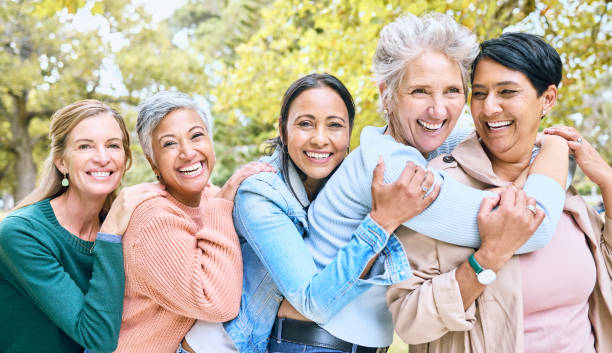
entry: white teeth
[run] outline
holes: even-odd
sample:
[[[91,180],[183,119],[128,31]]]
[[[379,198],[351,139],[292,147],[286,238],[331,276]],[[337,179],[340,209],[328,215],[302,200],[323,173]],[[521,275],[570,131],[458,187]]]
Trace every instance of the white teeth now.
[[[94,177],[108,177],[110,174],[110,172],[90,172],[90,176],[91,175]]]
[[[442,127],[442,126],[444,122],[440,122],[439,124],[432,124],[421,120],[417,120],[418,123],[422,126],[429,130],[437,130]]]
[[[198,162],[190,166],[179,169],[179,172],[189,176],[198,174],[201,170],[202,168],[202,164]]]
[[[512,121],[498,121],[494,122],[487,122],[487,125],[491,128],[498,128],[510,125],[512,124]]]
[[[318,159],[323,159],[327,158],[332,154],[330,153],[322,153],[310,152],[306,152],[306,155],[311,158]]]

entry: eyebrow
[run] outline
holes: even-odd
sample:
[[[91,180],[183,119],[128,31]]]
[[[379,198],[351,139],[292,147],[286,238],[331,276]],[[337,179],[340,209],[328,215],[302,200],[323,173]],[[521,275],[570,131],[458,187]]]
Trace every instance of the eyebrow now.
[[[94,141],[92,139],[82,138],[80,139],[74,140],[74,143],[85,142],[93,143]],[[117,141],[122,141],[122,139],[117,137],[113,137],[106,140],[107,142],[110,141],[119,140]]]
[[[308,118],[315,119],[315,117],[313,115],[309,114],[303,114],[298,116],[294,119],[296,120],[303,117]],[[326,117],[326,121],[328,119],[336,119],[347,120],[343,117],[334,115],[330,115]]]
[[[518,83],[513,81],[501,81],[503,82],[499,82],[494,85],[496,87],[508,85],[518,85]],[[485,86],[481,84],[473,84],[472,87],[481,88],[485,88]]]
[[[196,129],[202,129],[206,131],[208,130],[204,127],[206,126],[197,125],[195,125],[189,129],[188,132],[190,132]],[[160,141],[164,138],[169,137],[173,137],[176,135],[172,134],[166,134],[159,137],[158,141]]]

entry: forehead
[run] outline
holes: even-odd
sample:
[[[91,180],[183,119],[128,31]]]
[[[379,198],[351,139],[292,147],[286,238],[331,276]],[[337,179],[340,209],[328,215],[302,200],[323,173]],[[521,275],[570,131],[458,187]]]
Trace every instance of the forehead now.
[[[503,83],[530,84],[530,82],[526,75],[519,71],[507,67],[489,58],[482,58],[475,67],[473,85],[474,86]]]
[[[442,53],[435,51],[425,51],[406,65],[402,82],[402,86],[407,86],[417,84],[437,85],[438,84],[462,84],[462,79],[461,70],[459,64]]]
[[[68,140],[89,139],[93,140],[100,139],[105,140],[114,138],[123,139],[123,133],[116,119],[110,113],[103,113],[85,118],[78,123],[68,135]]]
[[[290,118],[305,114],[319,115],[320,114],[324,116],[333,115],[344,117],[348,117],[348,112],[345,103],[337,92],[326,86],[322,86],[320,87],[307,89],[298,95],[291,104],[289,110],[289,114]]]
[[[179,134],[188,131],[197,126],[206,129],[206,126],[200,115],[194,110],[185,108],[181,108],[168,113],[155,128],[153,132],[154,135],[167,134],[169,133],[174,134]]]

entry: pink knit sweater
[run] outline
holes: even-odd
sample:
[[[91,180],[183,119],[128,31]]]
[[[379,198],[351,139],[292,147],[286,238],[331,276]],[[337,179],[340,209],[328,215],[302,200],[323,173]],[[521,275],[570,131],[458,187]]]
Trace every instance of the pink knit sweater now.
[[[242,263],[239,245],[232,221],[233,202],[221,199],[203,197],[199,207],[188,207],[170,196],[154,198],[144,202],[135,209],[123,239],[123,246],[126,282],[123,315],[117,352],[151,352],[169,353],[174,352],[185,335],[197,319],[215,322],[227,321],[235,317],[239,310],[242,282]]]

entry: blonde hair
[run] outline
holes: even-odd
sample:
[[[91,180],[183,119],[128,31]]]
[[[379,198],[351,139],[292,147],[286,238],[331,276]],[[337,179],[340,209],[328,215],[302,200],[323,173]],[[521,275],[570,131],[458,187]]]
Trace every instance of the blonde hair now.
[[[64,156],[68,137],[77,124],[79,124],[84,119],[106,113],[110,114],[117,122],[122,132],[122,143],[126,158],[126,171],[131,166],[132,158],[130,147],[129,133],[122,116],[116,111],[106,104],[97,100],[90,99],[75,102],[59,109],[52,115],[49,136],[51,141],[49,154],[44,164],[40,181],[38,186],[18,203],[14,210],[30,205],[47,198],[53,198],[58,196],[65,192],[68,188],[62,186],[61,182],[63,175],[57,168],[54,163],[55,160]],[[101,217],[105,217],[112,203],[116,197],[117,192],[116,190],[107,196],[106,200],[100,214]]]

